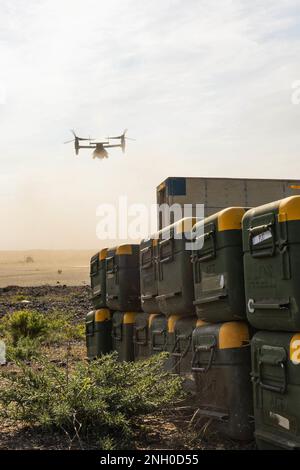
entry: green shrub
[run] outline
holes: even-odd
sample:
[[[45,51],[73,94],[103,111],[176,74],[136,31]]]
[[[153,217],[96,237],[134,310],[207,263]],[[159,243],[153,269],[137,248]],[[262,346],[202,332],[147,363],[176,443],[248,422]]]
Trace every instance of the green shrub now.
[[[27,361],[39,357],[40,353],[40,346],[41,344],[39,338],[20,337],[15,345],[8,343],[6,351],[6,355],[7,361],[19,361],[17,360]]]
[[[44,359],[39,363],[39,367],[29,367],[20,361],[18,371],[2,371],[0,378],[3,385],[0,390],[0,414],[7,418],[48,429],[60,430],[68,434],[71,442],[75,439],[82,445],[90,439],[99,443],[101,448],[108,450],[132,446],[137,417],[163,408],[181,396],[181,379],[163,370],[166,355],[157,355],[145,361],[134,363],[119,363],[115,354],[110,354],[90,363],[85,362],[76,364],[72,370],[64,369],[55,365]]]
[[[61,311],[57,311],[51,312],[45,316],[38,312],[33,310],[20,310],[4,317],[0,320],[0,335],[3,336],[7,344],[9,358],[25,359],[29,359],[35,355],[42,344],[46,345],[57,344],[62,344],[68,341],[85,340],[85,327],[83,323],[77,324],[73,324],[70,317]]]
[[[21,310],[15,312],[8,317],[7,325],[7,329],[11,336],[13,344],[16,345],[21,338],[27,338],[34,339],[42,336],[46,333],[47,329],[47,322],[44,316],[36,311],[26,310]]]
[[[54,343],[59,344],[71,340],[85,340],[85,326],[83,322],[79,324],[73,324],[70,317],[66,316],[64,312],[59,311],[55,311],[50,313],[47,317],[47,332],[45,340],[49,345]]]

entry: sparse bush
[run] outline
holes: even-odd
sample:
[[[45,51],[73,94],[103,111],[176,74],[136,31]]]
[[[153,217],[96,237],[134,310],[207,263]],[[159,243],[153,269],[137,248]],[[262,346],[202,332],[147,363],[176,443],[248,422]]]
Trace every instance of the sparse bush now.
[[[48,315],[47,320],[47,334],[45,339],[48,344],[58,343],[62,343],[66,341],[74,340],[83,340],[85,337],[85,326],[83,323],[77,324],[73,324],[70,318],[64,313],[59,311],[55,311]]]
[[[44,316],[38,312],[29,310],[21,310],[15,312],[8,317],[7,326],[8,331],[10,334],[14,345],[17,345],[18,341],[22,338],[26,338],[33,339],[43,336],[46,332],[47,328],[47,322]]]
[[[1,378],[2,386],[0,390],[0,414],[12,420],[20,421],[46,429],[60,430],[69,435],[71,445],[75,439],[81,446],[91,438],[99,443],[102,449],[124,448],[133,444],[135,417],[159,410],[179,398],[181,394],[181,379],[163,370],[165,355],[157,355],[143,362],[131,363],[118,363],[116,354],[110,354],[90,363],[85,362],[76,364],[71,371],[63,369],[44,359],[39,362],[39,368],[28,366],[21,362],[18,365],[18,371],[2,371]]]
[[[69,341],[84,340],[85,336],[85,328],[83,323],[77,324],[73,324],[70,317],[63,312],[59,311],[52,312],[45,316],[35,310],[25,310],[17,311],[0,319],[0,336],[4,337],[8,351],[7,355],[9,360],[20,359],[28,360],[38,354],[41,345],[62,344]]]
[[[21,337],[15,345],[8,343],[6,351],[6,355],[7,361],[17,361],[19,360],[24,361],[28,361],[34,358],[38,358],[40,354],[40,340],[37,338]]]

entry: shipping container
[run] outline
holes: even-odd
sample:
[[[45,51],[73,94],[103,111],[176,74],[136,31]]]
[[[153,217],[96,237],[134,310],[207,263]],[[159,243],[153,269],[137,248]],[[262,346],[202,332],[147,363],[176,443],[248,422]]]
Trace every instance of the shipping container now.
[[[197,317],[195,316],[186,317],[170,316],[168,323],[168,347],[170,354],[169,364],[170,363],[169,369],[176,373],[185,379],[184,384],[185,388],[189,390],[194,390],[194,380],[191,368],[193,354],[192,347],[192,335],[197,323]]]
[[[150,355],[149,327],[149,322],[151,322],[151,315],[147,313],[143,312],[138,312],[135,317],[134,330],[133,336],[134,348],[134,357],[135,361],[140,360],[147,359]]]
[[[259,449],[274,450],[300,450],[300,333],[260,331],[253,337],[251,346],[252,354],[252,374],[254,401],[255,429],[255,438]]]
[[[86,317],[86,323],[85,321],[86,331],[86,338],[87,356],[89,360],[94,359],[100,357],[101,355],[110,353],[112,350],[112,328],[111,313],[109,309],[100,309],[98,310],[89,312]]]
[[[141,311],[140,298],[140,284],[139,261],[139,245],[127,244],[108,249],[106,260],[106,295],[107,305],[111,310],[120,311]]]
[[[185,177],[169,177],[157,187],[157,205],[167,204],[169,206],[179,204],[182,208],[184,204],[192,204],[192,213],[188,214],[171,215],[171,218],[162,212],[158,213],[158,226],[159,230],[175,222],[184,217],[201,217],[196,212],[196,204],[204,204],[204,216],[207,217],[225,208],[233,206],[242,207],[253,207],[264,204],[290,196],[300,194],[300,180],[286,179],[257,179],[235,178]]]
[[[193,251],[194,288],[196,312],[200,319],[213,323],[246,319],[243,264],[242,227],[242,219],[246,209],[238,207],[231,207],[223,210],[197,223],[193,228],[195,249]]]
[[[208,324],[202,321],[193,332],[192,341],[193,348],[192,371],[194,375],[196,390],[196,396],[195,400],[199,408],[198,414],[204,418],[208,418],[214,423],[217,430],[227,436],[235,440],[245,441],[252,440],[254,427],[253,413],[252,390],[250,376],[251,367],[250,340],[248,325],[243,322],[229,322],[218,324]]]
[[[150,353],[151,355],[165,351],[167,351],[167,343],[168,323],[166,315],[157,314],[152,315],[149,323],[150,343]]]
[[[103,249],[92,257],[90,263],[90,277],[92,293],[92,301],[95,308],[97,309],[106,308],[106,270],[105,272],[106,263],[107,249]]]
[[[256,329],[284,331],[300,331],[300,325],[300,196],[294,196],[252,209],[245,213],[243,220],[243,239],[245,287],[247,311],[248,320]]]
[[[117,312],[119,311],[113,313],[112,322],[112,349],[118,353],[118,358],[121,362],[125,361],[127,362],[134,361],[134,341],[133,343],[134,330],[135,318],[137,314],[134,312]]]
[[[140,248],[140,271],[141,305],[144,312],[151,314],[159,313],[159,308],[156,299],[158,292],[158,239],[150,237],[141,241]]]
[[[166,315],[178,315],[187,316],[192,315],[195,311],[194,300],[193,269],[191,257],[191,231],[196,219],[194,218],[185,218],[159,232],[158,247],[158,294],[156,298],[160,312]]]

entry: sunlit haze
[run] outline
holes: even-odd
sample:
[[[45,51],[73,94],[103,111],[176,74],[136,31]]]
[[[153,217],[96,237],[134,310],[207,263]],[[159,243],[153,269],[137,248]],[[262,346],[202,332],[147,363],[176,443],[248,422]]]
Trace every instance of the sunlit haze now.
[[[168,176],[215,176],[289,178],[300,178],[299,138],[300,106],[291,97],[300,78],[300,2],[288,0],[277,2],[267,0],[253,1],[151,0],[28,0],[2,0],[0,6],[0,103],[1,171],[0,176],[1,250],[36,249],[93,249],[99,245],[96,235],[96,207],[102,203],[117,203],[119,195],[127,195],[129,201],[147,204],[155,203],[155,187]],[[90,150],[85,150],[75,157],[73,146],[62,143],[72,138],[71,127],[84,136],[101,137],[122,132],[125,127],[136,141],[129,141],[125,156],[119,149],[113,149],[108,160],[92,160]]]

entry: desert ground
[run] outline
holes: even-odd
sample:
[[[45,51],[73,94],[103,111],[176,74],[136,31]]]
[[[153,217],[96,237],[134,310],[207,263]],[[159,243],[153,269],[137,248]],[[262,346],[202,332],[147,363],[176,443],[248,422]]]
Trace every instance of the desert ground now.
[[[6,251],[0,251],[0,288],[10,285],[24,286],[55,285],[65,285],[74,286],[85,285],[89,283],[89,263],[91,256],[98,250],[63,250],[59,251],[51,250]]]

